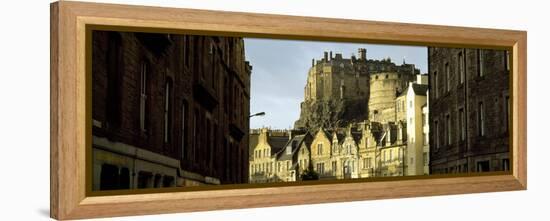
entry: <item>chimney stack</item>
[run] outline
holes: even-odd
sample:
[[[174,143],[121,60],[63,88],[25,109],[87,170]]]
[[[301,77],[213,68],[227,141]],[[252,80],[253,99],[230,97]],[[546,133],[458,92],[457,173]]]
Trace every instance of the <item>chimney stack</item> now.
[[[366,60],[366,49],[364,48],[359,48],[358,51],[360,60]]]
[[[328,60],[328,52],[325,51],[324,54],[324,59],[326,63]]]
[[[292,136],[292,131],[291,128],[288,132],[289,139],[290,141],[293,137]]]

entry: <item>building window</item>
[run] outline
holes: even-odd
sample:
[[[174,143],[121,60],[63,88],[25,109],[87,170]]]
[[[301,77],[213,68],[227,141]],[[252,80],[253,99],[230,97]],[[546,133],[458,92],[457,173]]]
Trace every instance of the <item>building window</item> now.
[[[446,116],[446,121],[447,131],[446,129],[447,135],[447,144],[450,145],[451,145],[452,141],[452,134],[451,136],[452,130],[450,114],[449,114],[447,115]]]
[[[403,149],[398,149],[398,160],[403,159]]]
[[[461,84],[464,83],[465,77],[465,62],[462,50],[461,52],[458,53],[458,71],[460,79],[459,79]]]
[[[161,186],[162,175],[158,174],[156,174],[154,178],[154,188],[160,188]]]
[[[148,79],[147,68],[148,68],[146,63],[142,63],[141,66],[140,74],[141,78],[140,83],[140,119],[140,128],[142,132],[146,132],[146,118],[147,114],[145,113],[146,111],[147,91],[147,77]]]
[[[438,81],[437,75],[437,71],[435,71],[433,75],[433,83],[434,97],[437,98],[438,96],[438,89],[437,84],[438,86],[437,82],[438,84],[437,80]]]
[[[195,112],[193,122],[193,146],[192,151],[193,161],[196,161],[197,157],[197,151],[199,143],[199,127],[198,123],[199,117],[199,113],[198,109],[195,109]],[[229,159],[229,155],[228,158],[226,159]]]
[[[204,145],[200,148],[204,148],[204,151],[201,153],[205,153],[205,155],[202,159],[206,160],[207,165],[210,165],[211,160],[212,148],[211,141],[212,143],[212,124],[209,115],[206,115],[204,131]]]
[[[487,159],[487,161],[483,161],[477,162],[477,172],[486,172],[490,171],[490,163]]]
[[[218,80],[217,65],[215,65],[221,62],[217,62],[216,55],[217,54],[215,50],[214,53],[212,55],[211,62],[212,60],[211,66],[212,64],[211,69],[212,72],[211,77],[211,85],[214,90],[214,92],[218,92],[217,85]]]
[[[505,50],[504,53],[504,60],[505,66],[504,64],[506,71],[507,71],[511,70],[510,69],[509,51],[507,50]],[[507,73],[508,75],[508,72]]]
[[[324,174],[324,163],[317,163],[317,172],[320,174]]]
[[[478,72],[478,76],[480,77],[484,76],[484,59],[483,50],[481,49],[477,49],[477,60]]]
[[[479,102],[478,105],[478,111],[477,115],[478,121],[478,136],[484,136],[485,134],[485,116],[483,102]]]
[[[509,165],[509,159],[503,159],[502,161],[502,165],[503,171],[508,171],[510,170]]]
[[[185,145],[186,147],[187,123],[187,103],[184,101],[182,105],[182,128],[181,126],[182,134],[181,155],[181,160],[185,159],[186,155],[185,151],[186,151]]]
[[[318,155],[322,155],[323,151],[323,147],[322,143],[320,143],[316,146],[318,146],[317,153]]]
[[[504,111],[505,109],[505,115],[504,115],[506,119],[504,120],[505,124],[505,129],[504,127],[505,132],[507,132],[509,131],[509,127],[511,119],[510,111],[511,109],[510,103],[510,99],[509,96],[506,96],[505,99],[505,106]]]
[[[446,77],[445,75],[446,81],[446,90],[447,92],[450,91],[450,83],[451,79],[450,66],[448,62],[446,62],[445,65],[445,73]]]
[[[435,145],[436,149],[438,149],[440,145],[439,144],[439,127],[438,122],[436,119],[434,122],[434,133]]]
[[[219,145],[218,141],[219,137],[219,131],[218,133],[219,128],[218,124],[213,122],[212,129],[212,135],[211,133],[212,139],[210,159],[210,166],[213,167],[215,166],[214,158],[217,153],[217,149]],[[243,157],[244,155],[244,154],[241,149],[240,156],[238,157]],[[240,170],[242,174],[244,171],[244,163],[243,166],[243,170]],[[243,161],[238,161],[241,162]]]
[[[119,170],[117,166],[109,164],[104,164],[101,166],[100,177],[100,190],[112,190],[119,189]]]
[[[461,141],[464,141],[465,139],[465,135],[466,131],[465,122],[464,110],[465,109],[461,108],[459,110],[459,122],[458,120],[460,134],[459,136]]]
[[[149,188],[153,186],[153,174],[149,172],[141,171],[138,174],[138,185],[137,187],[138,189]]]
[[[338,162],[334,161],[332,163],[332,170],[333,174],[336,174],[337,170],[337,163]]]
[[[185,41],[184,48],[184,59],[185,67],[189,68],[190,64],[190,36],[184,36],[184,43]]]
[[[122,108],[121,104],[122,94],[122,85],[124,74],[122,40],[120,34],[113,32],[109,33],[109,39],[106,57],[106,75],[107,79],[105,103],[105,115],[106,127],[114,129],[121,126],[122,114]]]
[[[164,109],[164,143],[169,143],[170,141],[170,132],[171,132],[170,128],[171,104],[170,106],[171,96],[171,84],[169,80],[165,85],[165,97],[164,104],[165,102]]]
[[[423,152],[423,164],[424,166],[428,166],[429,159],[428,158],[428,154],[427,152]]]
[[[427,135],[424,131],[422,135],[423,137],[423,145],[428,145],[428,140]]]
[[[400,112],[399,103],[399,101],[396,101],[396,106],[397,112]]]
[[[223,94],[224,100],[224,113],[227,114],[229,110],[229,89],[229,83],[228,78],[226,75],[224,78],[224,82],[223,86],[224,90],[224,96]]]
[[[422,115],[422,126],[424,127],[426,124],[426,113],[422,113],[421,117]]]

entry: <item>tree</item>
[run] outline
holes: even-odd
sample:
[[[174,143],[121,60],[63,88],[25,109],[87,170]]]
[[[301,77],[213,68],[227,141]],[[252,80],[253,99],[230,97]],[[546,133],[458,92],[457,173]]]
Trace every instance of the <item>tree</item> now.
[[[319,178],[319,174],[315,171],[313,169],[313,165],[311,164],[310,163],[308,167],[300,176],[301,180],[318,180]]]

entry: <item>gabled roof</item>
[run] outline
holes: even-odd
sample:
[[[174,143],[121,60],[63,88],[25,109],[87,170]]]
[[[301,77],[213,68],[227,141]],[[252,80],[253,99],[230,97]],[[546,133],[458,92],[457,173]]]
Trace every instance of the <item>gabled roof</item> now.
[[[249,159],[251,160],[253,159],[253,155],[254,149],[257,145],[258,143],[259,134],[255,133],[256,134],[249,134]]]
[[[299,135],[295,136],[286,143],[284,147],[280,150],[277,156],[277,159],[280,160],[291,160],[294,153],[298,148],[300,144],[304,137],[304,135]],[[291,148],[291,152],[289,153],[286,151],[289,146]]]
[[[332,140],[332,137],[330,132],[322,128],[320,128],[315,134],[316,137],[318,135],[316,134],[323,133],[327,139]]]
[[[299,149],[300,146],[304,143],[305,143],[305,145],[308,149],[313,139],[311,135],[308,133],[304,134],[295,136],[285,144],[284,148],[281,149],[277,154],[277,159],[280,160],[292,160],[294,155],[298,153]],[[291,153],[289,154],[285,151],[288,146],[291,146]]]
[[[345,133],[341,132],[336,132],[332,133],[335,134],[338,141],[338,144],[342,144],[345,140]]]
[[[359,144],[360,140],[361,140],[362,134],[361,132],[352,132],[351,135],[354,140],[356,144]]]
[[[288,141],[288,136],[269,136],[268,139],[268,143],[270,146],[272,155],[277,153],[282,149],[284,149],[285,145]]]
[[[421,96],[426,96],[428,88],[428,85],[423,84],[411,83],[414,94]],[[410,85],[406,87],[406,89],[401,92],[398,96],[398,97],[405,96],[407,95],[411,87]]]
[[[417,84],[413,83],[412,86],[412,88],[415,94],[417,95],[426,96],[427,91],[428,89],[428,85],[422,84]]]
[[[382,123],[377,122],[371,122],[370,125],[371,128],[370,129],[371,134],[377,144],[377,145],[381,145],[380,141],[382,140],[385,134]]]

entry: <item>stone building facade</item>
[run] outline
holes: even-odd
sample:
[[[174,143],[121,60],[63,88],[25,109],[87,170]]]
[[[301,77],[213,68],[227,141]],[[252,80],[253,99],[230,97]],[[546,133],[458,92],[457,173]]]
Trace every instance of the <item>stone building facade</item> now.
[[[252,130],[250,133],[250,138],[252,142],[250,142],[249,174],[249,183],[258,183],[275,182],[279,180],[277,176],[277,154],[284,149],[285,144],[290,140],[291,133],[287,130],[270,130],[266,128],[264,128],[257,130]]]
[[[248,181],[248,132],[251,66],[245,60],[243,40],[238,38],[102,31],[93,31],[92,38],[92,115],[93,190],[126,189],[201,185],[208,184],[243,183]]]
[[[406,132],[406,128],[402,123],[396,124],[392,122],[385,123],[365,121],[358,124],[351,125],[346,128],[340,128],[334,131],[330,132],[324,129],[320,129],[314,139],[311,146],[311,161],[314,171],[318,173],[320,179],[346,179],[363,178],[387,176],[401,176],[405,175],[406,165],[405,158],[407,143],[404,139]]]
[[[322,128],[318,131],[316,136],[312,143],[311,150],[311,161],[313,168],[319,175],[320,179],[340,179],[359,178],[359,148],[360,132],[350,126],[347,128],[343,128],[330,132],[328,132]]]
[[[251,130],[251,136],[249,166],[249,183],[284,182],[298,181],[301,173],[306,170],[310,160],[309,147],[313,138],[309,133],[289,130],[272,130],[265,128],[259,129]]]
[[[320,128],[315,135],[310,148],[311,153],[311,157],[310,161],[312,165],[315,172],[319,174],[320,179],[330,178],[335,179],[335,169],[332,168],[332,161],[331,157],[333,152],[332,149],[337,147],[333,147],[332,143],[332,139],[331,133],[327,131],[323,128]]]
[[[404,97],[404,103],[400,104],[405,107],[405,119],[400,121],[406,123],[406,142],[407,144],[406,153],[407,158],[405,175],[421,175],[428,174],[428,172],[424,171],[425,162],[424,157],[426,157],[429,151],[424,150],[425,142],[427,138],[424,133],[424,129],[427,118],[424,114],[422,109],[427,103],[427,99],[428,85],[424,84],[410,83],[407,89],[403,92],[401,97]]]
[[[306,131],[274,130],[262,129],[251,133],[251,151],[252,155],[250,159],[250,183],[283,182],[301,181],[301,176],[311,167],[321,180],[364,178],[407,175],[407,129],[404,122],[393,122],[385,123],[365,121],[358,124],[353,124],[346,128],[339,128],[335,130],[328,130],[321,128],[312,136]]]
[[[510,76],[510,64],[508,52],[503,50],[451,48],[442,48],[430,47],[428,51],[428,59],[430,78],[429,112],[431,116],[430,129],[430,173],[463,173],[493,171],[505,171],[510,169],[509,143],[510,117],[510,98],[509,94]]]

